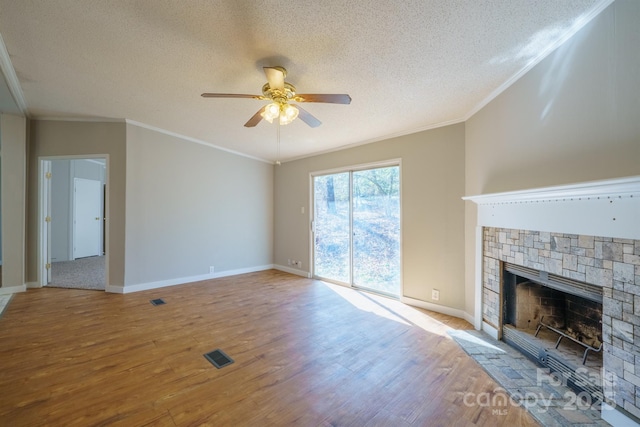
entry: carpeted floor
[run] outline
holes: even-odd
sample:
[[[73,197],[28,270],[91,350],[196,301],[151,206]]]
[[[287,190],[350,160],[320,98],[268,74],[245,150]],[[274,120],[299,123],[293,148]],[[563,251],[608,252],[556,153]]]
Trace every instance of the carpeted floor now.
[[[52,282],[47,286],[54,287],[97,290],[105,290],[105,256],[98,256],[94,257],[83,258],[72,261],[52,262]]]

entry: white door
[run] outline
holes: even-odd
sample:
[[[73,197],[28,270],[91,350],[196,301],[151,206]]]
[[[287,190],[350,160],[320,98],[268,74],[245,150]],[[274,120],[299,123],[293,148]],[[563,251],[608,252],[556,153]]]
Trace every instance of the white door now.
[[[101,205],[102,201],[102,185],[100,181],[80,178],[74,178],[74,208],[73,212],[74,216],[73,221],[73,253],[74,259],[79,258],[101,255],[101,239],[102,217]]]

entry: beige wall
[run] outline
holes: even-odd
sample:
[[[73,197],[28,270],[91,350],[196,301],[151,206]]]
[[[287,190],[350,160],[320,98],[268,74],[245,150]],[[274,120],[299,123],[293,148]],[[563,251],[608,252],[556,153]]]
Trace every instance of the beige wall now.
[[[23,288],[25,284],[25,212],[26,187],[25,189],[27,124],[25,118],[6,114],[0,114],[0,141],[2,152],[0,160],[2,173],[1,187],[2,231],[3,261],[0,293],[10,288]]]
[[[640,175],[640,63],[640,2],[632,0],[618,0],[553,53],[466,122],[466,177],[465,194],[473,195],[636,175]],[[476,208],[470,201],[466,203],[466,311],[472,314],[474,301]]]
[[[124,285],[125,257],[125,194],[126,172],[126,126],[124,122],[75,122],[35,120],[31,122],[28,161],[27,278],[28,282],[37,282],[38,218],[38,177],[39,161],[40,157],[63,156],[88,156],[103,155],[108,156],[107,173],[108,177],[107,186],[108,209],[107,214],[107,248],[109,267],[108,275],[109,285],[120,286]]]
[[[208,274],[210,265],[216,266],[216,273],[271,265],[273,253],[273,165],[243,157],[123,122],[69,122],[44,120],[31,122],[28,164],[27,282],[37,282],[38,216],[38,160],[44,157],[105,155],[108,159],[108,235],[109,285],[112,289],[129,285],[138,285]]]
[[[209,274],[209,266],[214,266],[216,273],[251,270],[257,267],[271,266],[273,257],[273,165],[241,156],[127,123],[126,271],[125,286],[140,285],[175,279],[196,277]]]
[[[440,289],[440,304],[457,309],[464,309],[464,204],[461,200],[464,189],[464,124],[458,124],[335,152],[284,163],[275,169],[275,264],[285,266],[289,258],[303,261],[303,270],[309,270],[310,253],[309,240],[310,173],[325,170],[401,158],[402,180],[402,251],[404,296],[431,302],[431,289]],[[301,207],[305,207],[305,214],[301,214]]]

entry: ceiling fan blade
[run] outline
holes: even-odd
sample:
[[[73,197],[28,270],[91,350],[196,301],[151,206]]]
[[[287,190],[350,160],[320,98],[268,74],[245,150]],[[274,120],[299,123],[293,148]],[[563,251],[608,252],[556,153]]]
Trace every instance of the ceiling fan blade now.
[[[216,93],[202,93],[201,96],[207,98],[251,98],[260,100],[265,98],[264,97],[260,95],[238,94]]]
[[[284,84],[285,72],[282,67],[263,67],[263,69],[267,78],[269,85],[270,89],[277,89],[284,92]]]
[[[321,121],[320,121],[300,106],[299,105],[295,105],[295,106],[299,111],[298,117],[308,125],[313,128],[317,127],[321,125]]]
[[[265,110],[266,106],[264,106],[256,113],[246,122],[244,126],[247,127],[254,127],[263,119],[262,114]]]
[[[351,97],[347,94],[301,94],[295,96],[294,100],[298,102],[316,102],[323,103],[346,104],[351,104]]]

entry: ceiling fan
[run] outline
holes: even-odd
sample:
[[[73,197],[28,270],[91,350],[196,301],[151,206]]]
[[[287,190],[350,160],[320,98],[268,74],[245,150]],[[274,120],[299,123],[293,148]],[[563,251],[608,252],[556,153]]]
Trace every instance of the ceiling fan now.
[[[287,74],[285,67],[275,66],[277,67],[263,67],[268,82],[262,86],[262,95],[235,94],[219,93],[204,93],[200,96],[207,98],[250,98],[271,101],[271,103],[264,106],[245,123],[244,127],[255,127],[263,118],[271,123],[278,117],[280,125],[289,124],[298,117],[313,129],[321,124],[319,120],[304,109],[298,105],[290,104],[291,101],[298,102],[311,102],[341,104],[350,104],[352,98],[347,94],[297,94],[294,86],[284,80]]]

